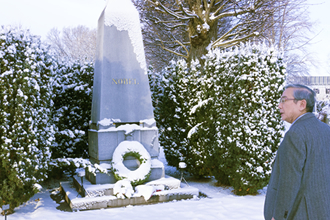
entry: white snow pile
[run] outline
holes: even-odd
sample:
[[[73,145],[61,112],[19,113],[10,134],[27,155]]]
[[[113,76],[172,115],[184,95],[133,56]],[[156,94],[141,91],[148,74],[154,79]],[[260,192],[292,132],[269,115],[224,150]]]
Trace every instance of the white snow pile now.
[[[144,120],[140,121],[141,125],[143,125],[144,126],[140,126],[136,124],[127,124],[121,125],[117,127],[111,127],[103,129],[98,130],[98,132],[125,131],[125,135],[129,135],[131,133],[136,130],[158,130],[154,121],[154,119],[147,119],[149,120]],[[103,126],[109,126],[114,123],[119,122],[121,122],[113,119],[104,119],[100,121],[97,123]]]
[[[139,130],[140,128],[141,127],[135,124],[124,124],[126,125],[122,125],[117,128],[119,130],[123,130],[125,131],[125,135],[127,135],[131,133],[135,130]]]
[[[155,127],[156,126],[156,122],[154,118],[150,118],[152,119],[148,119],[142,120],[141,119],[140,124],[146,125],[148,127]]]
[[[113,191],[114,195],[118,198],[125,199],[125,198],[138,197],[143,196],[146,202],[147,201],[148,201],[155,192],[165,191],[165,186],[163,185],[139,185],[135,187],[135,192],[132,186],[130,181],[126,179],[122,179],[124,180],[117,181],[114,186]]]
[[[125,197],[129,198],[133,196],[134,191],[130,181],[127,179],[122,179],[124,180],[120,180],[115,183],[113,190],[114,195],[118,196],[116,197],[124,199]]]
[[[109,126],[114,124],[115,123],[121,122],[121,120],[119,119],[111,119],[105,118],[101,120],[97,123],[100,125],[105,126]]]
[[[136,192],[134,196],[138,196],[136,197],[143,196],[146,202],[147,201],[148,201],[154,193],[166,190],[164,185],[140,185],[136,187],[135,188]]]

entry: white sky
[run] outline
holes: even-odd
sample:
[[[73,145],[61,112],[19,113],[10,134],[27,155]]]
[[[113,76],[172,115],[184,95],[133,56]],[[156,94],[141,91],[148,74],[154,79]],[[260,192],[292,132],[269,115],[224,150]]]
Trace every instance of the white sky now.
[[[106,3],[106,0],[0,0],[0,25],[13,25],[15,26],[20,25],[24,28],[28,28],[33,35],[41,35],[44,39],[52,28],[57,27],[61,32],[63,27],[75,27],[79,25],[83,25],[92,28],[97,28],[97,21]]]
[[[97,28],[97,21],[106,3],[106,0],[0,0],[0,25],[20,25],[24,28],[30,29],[31,33],[35,35],[41,35],[43,39],[53,27],[57,27],[60,31],[64,27],[74,27],[80,25],[84,25],[90,28]],[[330,15],[329,11],[330,7],[330,0],[308,0],[308,3],[313,4],[310,8],[310,16],[313,21],[318,21],[318,25],[315,29],[316,32],[322,32],[313,40],[313,44],[311,47],[311,52],[319,62],[317,65],[318,67],[311,70],[312,75],[330,75],[330,41]]]
[[[330,15],[329,11],[330,7],[330,0],[308,0],[308,3],[311,4],[310,9],[310,17],[312,21],[317,21],[316,32],[320,32],[315,38],[312,42],[311,51],[315,57],[319,62],[318,67],[311,69],[311,75],[325,75],[330,76],[330,40],[329,42],[330,36]]]

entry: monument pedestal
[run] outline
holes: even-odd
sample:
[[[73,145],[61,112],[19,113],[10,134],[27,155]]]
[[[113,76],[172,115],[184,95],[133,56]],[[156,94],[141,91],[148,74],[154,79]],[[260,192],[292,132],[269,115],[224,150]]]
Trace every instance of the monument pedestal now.
[[[165,177],[164,164],[158,160],[159,153],[158,130],[154,123],[150,124],[140,122],[140,125],[134,124],[127,124],[116,127],[115,125],[105,126],[100,125],[89,130],[89,148],[90,160],[92,164],[97,163],[102,167],[109,170],[108,174],[99,173],[93,174],[86,170],[86,177],[91,183],[96,184],[115,183],[116,181],[113,174],[110,169],[114,151],[119,144],[124,141],[136,141],[142,144],[150,155],[151,159],[151,173],[147,181],[151,181]],[[128,169],[133,170],[137,169],[139,166],[138,162],[136,158],[130,157],[124,160],[124,164]]]

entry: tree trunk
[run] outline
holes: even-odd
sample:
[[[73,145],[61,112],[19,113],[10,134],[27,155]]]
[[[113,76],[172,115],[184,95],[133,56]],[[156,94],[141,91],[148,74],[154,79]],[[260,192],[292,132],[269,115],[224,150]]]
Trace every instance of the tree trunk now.
[[[204,23],[204,24],[198,19],[193,19],[189,22],[188,29],[189,37],[191,45],[190,52],[188,56],[188,62],[189,64],[192,60],[199,59],[201,66],[205,62],[201,59],[203,55],[207,54],[207,48],[210,44],[211,42],[216,40],[217,38],[218,27],[217,26],[217,22],[213,22],[210,24]]]

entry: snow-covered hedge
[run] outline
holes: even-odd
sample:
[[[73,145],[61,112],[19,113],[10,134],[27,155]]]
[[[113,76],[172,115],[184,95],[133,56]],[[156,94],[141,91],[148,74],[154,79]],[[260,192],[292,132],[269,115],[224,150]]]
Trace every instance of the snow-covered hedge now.
[[[193,83],[196,81],[196,77],[189,72],[185,62],[180,61],[177,63],[173,62],[165,69],[160,73],[149,71],[149,79],[153,102],[155,119],[159,130],[159,139],[161,146],[163,146],[165,155],[169,165],[176,166],[177,168],[181,160],[186,159],[194,160],[192,151],[194,151],[190,142],[191,140],[187,138],[189,130],[191,129],[194,124],[193,119],[189,113],[190,111],[190,107],[198,103],[189,104],[198,87]],[[199,171],[191,166],[186,169],[197,176]],[[189,165],[195,162],[186,161]]]
[[[55,135],[56,141],[52,147],[52,158],[61,158],[66,157],[73,158],[88,157],[88,131],[91,114],[93,76],[94,70],[93,63],[86,63],[82,64],[78,61],[73,62],[60,62],[56,71],[56,78],[54,83],[55,87],[54,109],[53,111],[56,128],[56,133]]]
[[[0,207],[4,204],[10,204],[11,209],[28,200],[36,191],[34,184],[44,180],[47,176],[48,163],[51,156],[50,147],[54,140],[54,129],[51,117],[52,97],[52,84],[54,61],[48,53],[48,48],[42,45],[39,37],[33,36],[26,30],[17,29],[10,27],[0,27],[0,147]]]
[[[214,175],[220,183],[232,185],[237,194],[253,194],[268,183],[271,168],[271,164],[283,133],[283,127],[277,107],[285,77],[285,66],[282,61],[281,54],[274,49],[261,45],[242,44],[237,48],[226,52],[218,50],[210,51],[205,57],[205,63],[204,67],[194,62],[189,70],[183,61],[178,62],[156,77],[153,81],[152,87],[156,118],[160,131],[160,141],[164,149],[168,163],[177,167],[181,159],[187,163],[187,170],[198,176]]]

